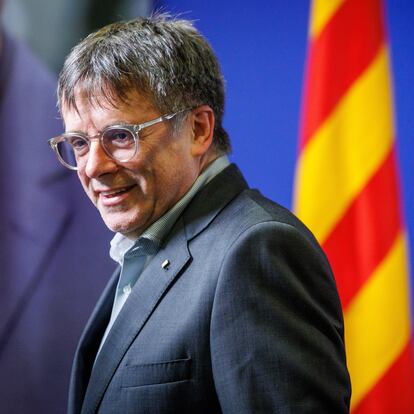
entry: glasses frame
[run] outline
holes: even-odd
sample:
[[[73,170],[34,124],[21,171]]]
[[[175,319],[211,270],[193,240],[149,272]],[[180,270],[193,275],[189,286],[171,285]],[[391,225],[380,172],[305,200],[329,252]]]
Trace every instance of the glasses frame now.
[[[84,139],[88,145],[88,154],[89,152],[91,140],[99,140],[102,148],[109,157],[118,162],[129,162],[136,154],[138,149],[139,133],[143,129],[165,121],[170,120],[179,114],[190,109],[185,109],[171,114],[166,114],[149,121],[139,124],[121,124],[111,125],[106,127],[96,135],[90,136],[81,132],[68,132],[52,138],[47,141],[51,149],[55,152],[58,159],[62,165],[71,170],[77,171],[79,166],[73,166],[67,163],[61,156],[58,149],[58,144],[67,139],[65,138],[76,136]],[[128,159],[120,159],[116,158],[111,154],[109,152],[103,143],[103,136],[105,132],[112,130],[113,129],[125,129],[132,133],[134,140],[135,148],[133,153]]]

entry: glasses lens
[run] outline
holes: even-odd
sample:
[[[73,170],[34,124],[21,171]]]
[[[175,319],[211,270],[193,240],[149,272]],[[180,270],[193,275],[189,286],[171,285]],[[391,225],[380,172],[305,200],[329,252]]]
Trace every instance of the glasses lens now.
[[[64,137],[64,139],[57,144],[58,153],[63,162],[72,167],[77,167],[78,164],[81,158],[87,154],[89,150],[88,142],[83,137],[75,135]]]
[[[104,131],[102,137],[102,141],[103,145],[108,153],[114,158],[119,161],[126,161],[130,159],[135,155],[136,149],[136,140],[134,134],[129,130],[125,128],[119,127],[114,127],[108,129]]]

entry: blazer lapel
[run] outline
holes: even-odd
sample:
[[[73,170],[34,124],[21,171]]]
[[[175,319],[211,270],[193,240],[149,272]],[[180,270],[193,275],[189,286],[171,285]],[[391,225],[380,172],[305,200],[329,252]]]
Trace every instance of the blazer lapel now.
[[[83,402],[98,348],[99,348],[100,342],[109,320],[120,270],[119,266],[114,272],[111,278],[97,303],[89,319],[81,336],[78,347],[76,351],[72,368],[69,393],[68,410],[68,414],[79,413],[81,410]]]
[[[113,325],[100,352],[93,368],[81,412],[83,414],[95,412],[113,375],[122,359],[133,341],[138,334],[165,292],[181,270],[190,259],[185,233],[181,230],[175,233],[171,240],[154,257],[138,279],[129,297]],[[170,262],[168,267],[161,266],[166,259]]]

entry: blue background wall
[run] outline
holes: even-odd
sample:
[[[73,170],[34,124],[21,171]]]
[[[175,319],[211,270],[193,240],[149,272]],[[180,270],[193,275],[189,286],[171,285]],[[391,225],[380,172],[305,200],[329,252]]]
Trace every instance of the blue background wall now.
[[[260,188],[264,194],[286,206],[291,207],[292,194],[301,103],[301,96],[307,39],[307,29],[310,0],[297,0],[290,2],[279,0],[263,1],[209,0],[165,0],[157,4],[174,13],[183,13],[183,17],[194,20],[197,27],[209,40],[219,57],[227,84],[227,103],[225,119],[225,126],[232,137],[233,147],[232,159],[240,165],[251,186]],[[409,232],[414,241],[414,59],[414,2],[410,0],[387,0],[385,4],[393,70],[396,117],[397,140],[400,162],[405,215]],[[414,247],[411,242],[411,262],[414,263]],[[384,204],[388,200],[384,194]]]

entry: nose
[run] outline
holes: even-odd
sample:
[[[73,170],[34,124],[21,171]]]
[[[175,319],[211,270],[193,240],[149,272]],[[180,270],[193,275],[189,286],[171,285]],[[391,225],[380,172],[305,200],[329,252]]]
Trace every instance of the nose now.
[[[118,166],[115,160],[112,159],[105,151],[98,140],[90,142],[90,146],[87,160],[85,166],[85,171],[86,175],[90,178],[96,178],[104,174],[116,172],[118,170]]]

